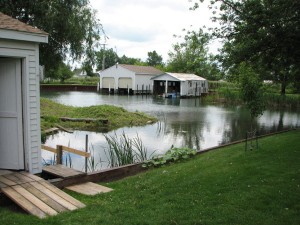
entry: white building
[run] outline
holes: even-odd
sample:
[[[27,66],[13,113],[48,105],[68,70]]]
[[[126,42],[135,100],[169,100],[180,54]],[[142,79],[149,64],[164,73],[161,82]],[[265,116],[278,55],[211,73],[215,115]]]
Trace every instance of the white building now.
[[[166,97],[179,97],[198,96],[208,93],[208,84],[207,80],[201,77],[194,74],[178,73],[164,73],[166,74],[159,75],[152,78],[150,79],[154,81],[153,85],[154,87],[152,92],[156,95],[162,95]]]
[[[25,24],[0,12],[0,169],[26,170],[32,173],[38,173],[42,171],[41,147],[40,116],[39,70],[39,43],[48,43],[48,34],[40,30]]]
[[[124,64],[117,64],[100,72],[100,90],[104,93],[132,94],[153,93],[153,83],[151,79],[152,78],[158,75],[164,74],[165,73],[153,67],[149,66],[126,65]]]

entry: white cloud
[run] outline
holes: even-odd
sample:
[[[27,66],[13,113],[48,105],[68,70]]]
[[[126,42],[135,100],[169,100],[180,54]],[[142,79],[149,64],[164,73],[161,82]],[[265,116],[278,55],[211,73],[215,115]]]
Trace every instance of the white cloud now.
[[[147,58],[147,53],[154,50],[163,56],[163,60],[167,61],[168,52],[172,50],[172,46],[176,41],[173,37],[174,34],[181,34],[183,29],[191,30],[192,29],[197,30],[201,27],[210,23],[210,13],[207,6],[203,5],[197,11],[190,11],[189,9],[193,4],[187,0],[112,0],[90,0],[92,8],[98,11],[98,16],[104,28],[105,33],[109,38],[107,41],[107,48],[117,48],[119,56],[125,55],[129,57],[140,58],[144,60]]]

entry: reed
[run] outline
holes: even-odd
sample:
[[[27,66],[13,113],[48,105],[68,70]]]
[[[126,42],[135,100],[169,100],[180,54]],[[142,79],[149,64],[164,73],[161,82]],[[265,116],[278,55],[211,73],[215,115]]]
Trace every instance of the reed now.
[[[116,167],[124,165],[126,165],[147,160],[150,156],[148,156],[147,150],[138,134],[135,138],[131,139],[126,135],[124,131],[123,132],[119,137],[118,137],[116,133],[113,134],[115,135],[104,135],[105,138],[107,142],[108,146],[105,150],[105,153],[108,159],[109,166],[112,167]]]
[[[94,152],[96,151],[94,151],[94,147],[95,146],[91,145],[91,151],[90,149],[91,156],[88,158],[87,163],[87,168],[89,172],[93,172],[98,170],[99,164],[101,168],[101,162],[102,164],[101,156],[100,158],[99,156],[100,160],[99,162],[96,162],[96,160]]]

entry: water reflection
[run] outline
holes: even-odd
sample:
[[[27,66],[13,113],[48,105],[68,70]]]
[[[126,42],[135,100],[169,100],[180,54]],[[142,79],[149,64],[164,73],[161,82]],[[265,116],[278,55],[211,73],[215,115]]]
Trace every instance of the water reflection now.
[[[155,116],[159,118],[158,123],[141,127],[128,127],[107,133],[112,136],[115,131],[117,135],[121,135],[123,131],[131,138],[135,137],[137,133],[150,153],[163,153],[172,146],[181,147],[187,146],[199,150],[238,140],[245,138],[245,135],[250,126],[250,116],[248,112],[244,107],[236,106],[204,105],[200,99],[173,99],[153,98],[149,96],[132,96],[102,95],[92,92],[62,92],[60,93],[42,93],[43,96],[64,104],[79,106],[84,106],[106,104],[121,106],[130,111],[141,111]],[[89,134],[89,148],[94,151],[94,155],[97,161],[107,161],[105,152],[106,144],[105,139],[102,133],[77,131],[72,134],[61,132],[47,139],[46,145],[55,147],[56,144],[60,144],[83,150],[85,145],[85,135]],[[299,113],[290,111],[278,111],[266,110],[263,116],[254,121],[254,125],[261,134],[299,126]],[[73,167],[79,169],[83,168],[84,159],[77,156],[72,159]],[[43,158],[46,159],[53,157],[50,153],[43,151]],[[103,162],[99,167],[105,168],[108,162]]]

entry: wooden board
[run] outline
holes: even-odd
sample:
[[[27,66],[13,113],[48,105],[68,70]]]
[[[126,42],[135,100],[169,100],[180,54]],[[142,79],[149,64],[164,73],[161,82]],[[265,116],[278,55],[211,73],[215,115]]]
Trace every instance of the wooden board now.
[[[84,176],[85,174],[84,172],[78,171],[68,167],[58,164],[59,165],[55,165],[47,166],[43,167],[43,172],[50,174],[57,177],[64,178],[80,176]]]
[[[51,128],[44,131],[46,134],[55,133],[59,131],[59,128],[55,127],[53,128]]]
[[[74,210],[85,207],[85,205],[56,187],[39,177],[25,172],[16,172],[9,174],[0,176],[0,185],[1,191],[11,199],[18,205],[27,212],[40,218],[44,218],[48,216],[53,216],[58,214],[58,213],[70,210]]]
[[[12,171],[6,170],[1,170],[0,168],[0,176],[3,175],[7,174],[12,173]]]
[[[74,185],[66,187],[66,189],[79,193],[86,195],[94,195],[102,193],[106,193],[112,191],[113,189],[100,185],[90,182],[86,182],[88,183],[77,184],[79,185]]]

